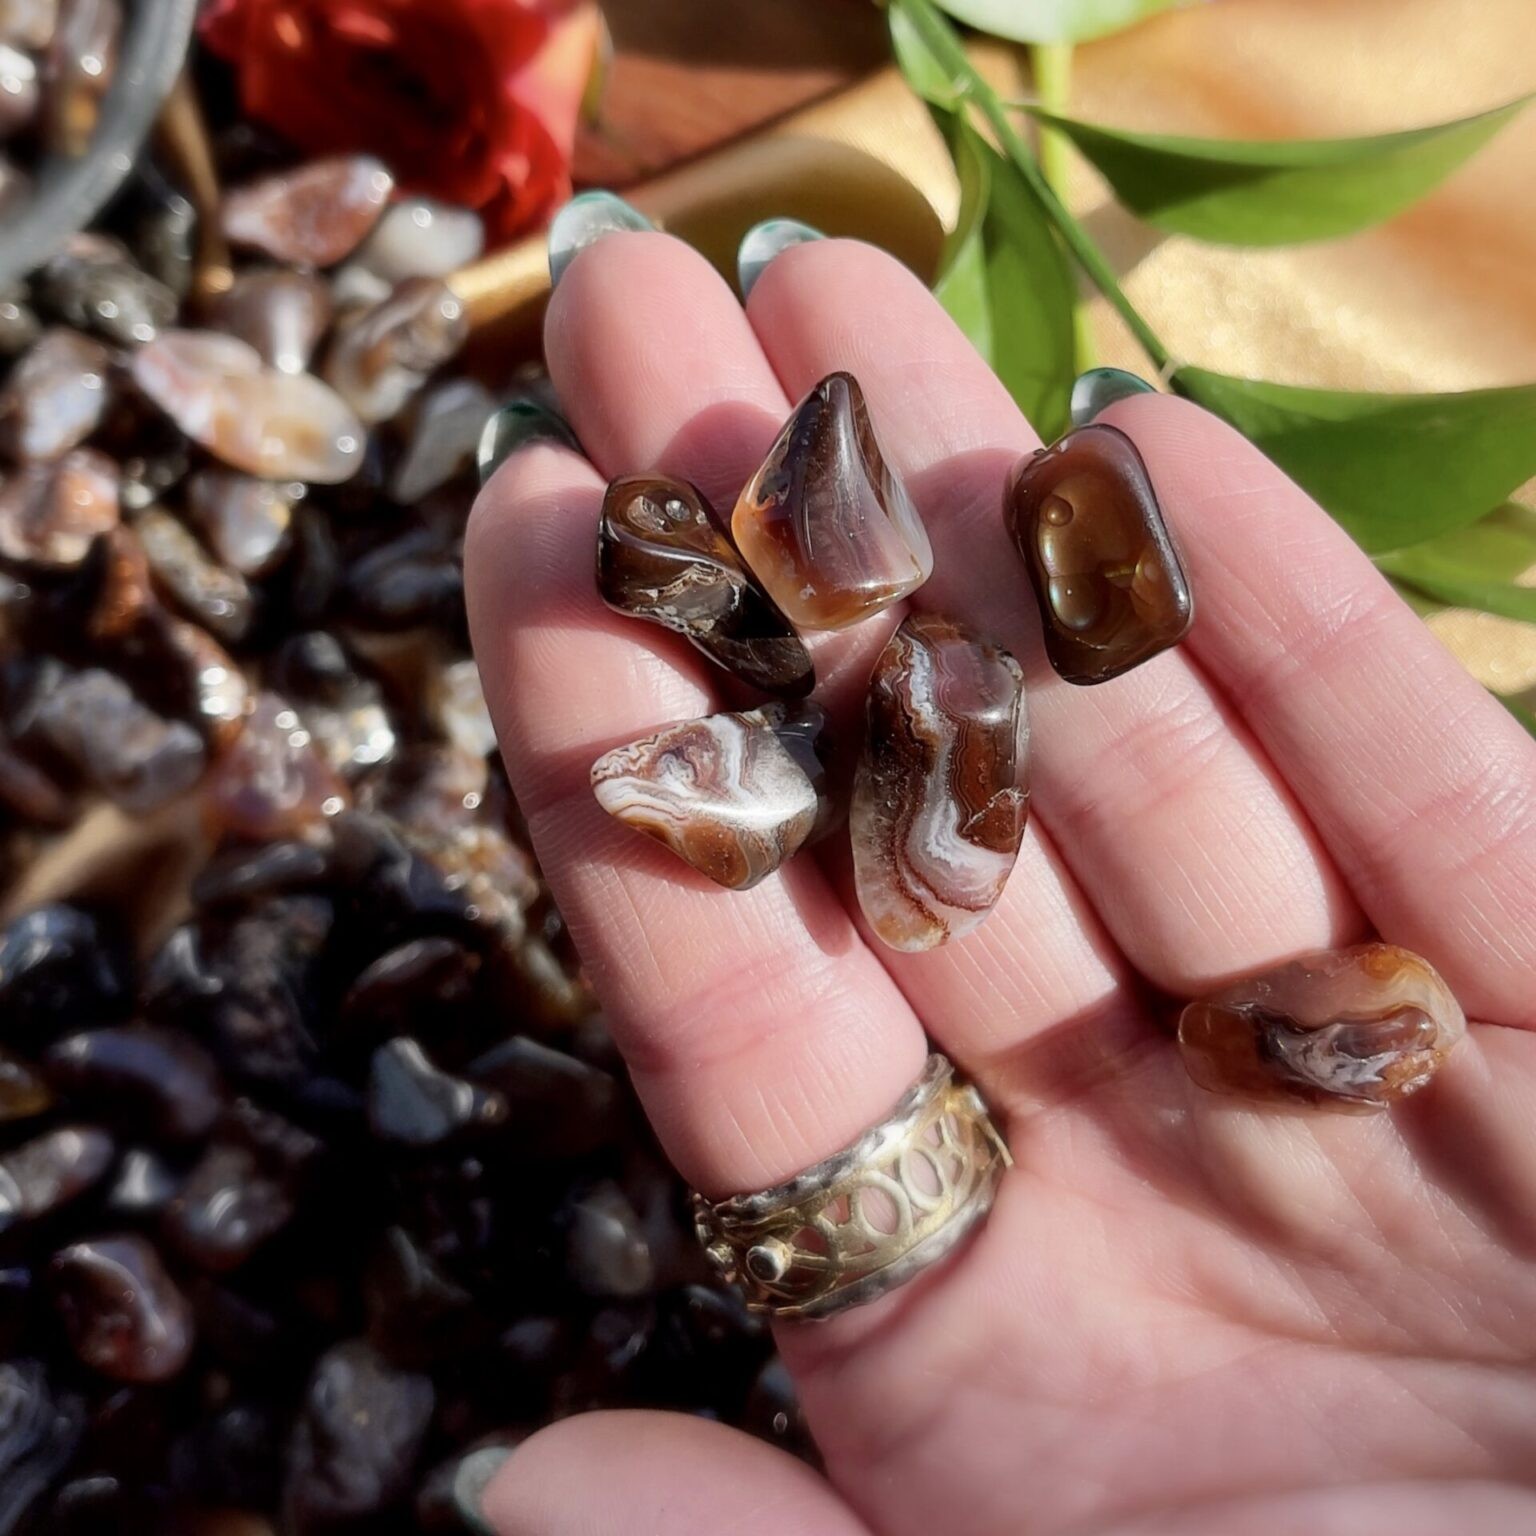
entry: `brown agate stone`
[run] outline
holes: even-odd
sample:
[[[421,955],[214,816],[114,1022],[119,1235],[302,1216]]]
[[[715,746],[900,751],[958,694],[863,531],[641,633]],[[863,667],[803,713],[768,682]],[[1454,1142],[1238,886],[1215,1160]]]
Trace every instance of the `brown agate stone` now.
[[[1180,1053],[1192,1078],[1203,1089],[1263,1100],[1323,1104],[1360,1110],[1379,1109],[1424,1087],[1465,1033],[1465,1018],[1453,995],[1427,961],[1398,946],[1378,942],[1304,956],[1186,1005],[1179,1022]]]
[[[739,497],[732,518],[732,534],[743,559],[792,623],[811,629],[842,629],[886,608],[922,585],[933,571],[933,555],[925,529],[901,480],[886,462],[877,442],[860,386],[849,373],[830,374],[799,403],[763,463]]]
[[[1027,811],[1028,728],[1021,668],[1009,653],[946,619],[929,615],[906,618],[882,653],[873,672],[867,706],[867,734],[855,779],[850,819],[857,893],[869,924],[885,944],[905,952],[932,948],[975,930],[1000,898],[1021,844]]]
[[[675,724],[648,738],[607,753],[592,766],[592,784],[600,805],[617,819],[659,841],[700,872],[724,887],[740,890],[754,886],[794,854],[819,826],[825,789],[811,747],[821,728],[822,714],[817,706],[772,704],[751,712],[722,714]]]
[[[1178,551],[1161,513],[1145,465],[1131,440],[1112,426],[1090,425],[1070,432],[1051,448],[1038,451],[1015,468],[1006,493],[1005,514],[1042,608],[1046,653],[1057,672],[1067,681],[1084,686],[1112,679],[1181,641],[1192,623],[1193,603]]]
[[[707,656],[757,690],[794,697],[809,693],[815,681],[811,658],[781,611],[746,570],[701,494],[687,483],[657,475],[636,475],[613,480],[605,496],[598,533],[597,580],[600,593],[610,607],[684,635]]]

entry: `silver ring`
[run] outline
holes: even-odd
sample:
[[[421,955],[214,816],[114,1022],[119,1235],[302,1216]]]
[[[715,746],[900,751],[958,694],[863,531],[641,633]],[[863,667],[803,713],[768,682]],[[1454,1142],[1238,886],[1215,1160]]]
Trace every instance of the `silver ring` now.
[[[714,1202],[692,1195],[696,1231],[715,1270],[742,1289],[748,1309],[785,1318],[819,1319],[886,1295],[949,1253],[991,1208],[998,1183],[1011,1158],[976,1088],[955,1078],[951,1063],[937,1052],[929,1057],[924,1073],[887,1118],[848,1147],[777,1187]]]

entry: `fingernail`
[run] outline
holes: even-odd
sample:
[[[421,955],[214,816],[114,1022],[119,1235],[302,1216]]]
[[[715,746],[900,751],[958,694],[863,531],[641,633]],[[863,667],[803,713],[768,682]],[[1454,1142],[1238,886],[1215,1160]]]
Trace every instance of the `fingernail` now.
[[[520,448],[534,441],[551,441],[580,452],[580,445],[570,427],[559,414],[528,397],[519,397],[510,401],[492,415],[483,429],[477,450],[476,459],[480,486],[484,486],[508,457]]]
[[[1073,427],[1087,426],[1115,402],[1139,394],[1156,392],[1154,386],[1126,370],[1108,367],[1101,367],[1084,371],[1074,382],[1070,398],[1070,417]]]
[[[648,231],[655,228],[645,215],[621,198],[608,191],[592,190],[573,197],[555,214],[548,231],[548,253],[551,283],[556,286],[576,255],[607,234],[622,231]]]
[[[461,1460],[453,1476],[452,1491],[454,1502],[460,1517],[468,1528],[479,1536],[496,1536],[494,1529],[485,1519],[483,1508],[486,1489],[496,1474],[511,1456],[511,1451],[503,1446],[490,1446],[472,1452]]]
[[[760,222],[747,231],[740,244],[737,257],[738,285],[744,302],[770,262],[783,251],[793,246],[825,238],[822,232],[803,222],[788,218],[774,218]]]

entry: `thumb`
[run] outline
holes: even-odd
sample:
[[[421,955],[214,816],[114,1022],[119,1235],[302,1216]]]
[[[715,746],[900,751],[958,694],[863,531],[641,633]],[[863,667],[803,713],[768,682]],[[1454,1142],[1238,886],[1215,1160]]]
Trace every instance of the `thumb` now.
[[[872,1536],[867,1526],[850,1512],[823,1478],[794,1458],[743,1433],[703,1419],[658,1412],[595,1412],[561,1421],[524,1441],[491,1479],[482,1497],[480,1519],[493,1536],[709,1536],[727,1529],[735,1536]]]

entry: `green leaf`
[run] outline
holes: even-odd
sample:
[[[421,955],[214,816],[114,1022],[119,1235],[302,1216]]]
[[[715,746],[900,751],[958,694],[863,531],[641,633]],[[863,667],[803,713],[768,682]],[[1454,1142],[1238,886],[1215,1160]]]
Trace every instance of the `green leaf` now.
[[[1376,563],[1395,580],[1436,601],[1536,624],[1536,587],[1515,584],[1515,580],[1536,568],[1536,512],[1512,503],[1493,512],[1477,524],[1403,550],[1380,555]]]
[[[997,154],[961,116],[934,109],[954,153],[961,184],[961,213],[945,251],[933,292],[998,375],[1029,420],[1048,441],[1066,427],[1075,360],[1072,312],[1075,295],[1073,276],[1054,233],[1016,168]]]
[[[961,21],[1002,38],[1025,43],[1068,43],[1084,41],[1127,28],[1158,12],[1193,3],[1193,0],[939,0],[942,8]]]
[[[1112,130],[1030,107],[1032,116],[1066,134],[1108,180],[1119,200],[1141,219],[1159,228],[1216,243],[1271,246],[1337,237],[1385,220],[1415,202],[1472,155],[1532,99],[1529,95],[1488,112],[1435,126],[1367,138],[1270,142],[1210,140]]]
[[[1187,366],[1173,373],[1173,388],[1231,422],[1335,516],[1364,548],[1373,553],[1399,549],[1475,523],[1536,473],[1536,385],[1445,394],[1372,394],[1304,388],[1227,376]]]
[[[914,26],[907,13],[898,2],[890,7],[888,22],[895,59],[914,92],[932,105],[953,110],[958,104],[962,94],[961,87],[931,51]]]

